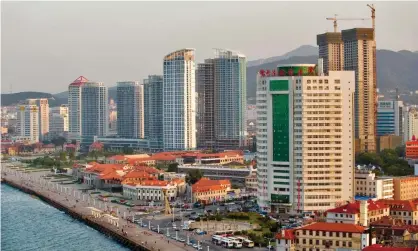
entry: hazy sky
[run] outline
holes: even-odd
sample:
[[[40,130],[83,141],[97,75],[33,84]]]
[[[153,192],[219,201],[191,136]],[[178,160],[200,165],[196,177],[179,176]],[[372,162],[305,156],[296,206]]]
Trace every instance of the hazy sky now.
[[[337,14],[342,18],[369,18],[371,14],[365,2],[102,2],[2,2],[1,25],[1,81],[2,93],[8,93],[11,85],[13,92],[26,91],[42,91],[54,93],[65,91],[73,80],[82,75],[93,81],[102,81],[108,86],[114,86],[117,81],[126,80],[141,80],[150,74],[162,74],[162,57],[172,51],[187,47],[196,48],[197,63],[205,58],[213,56],[212,48],[225,48],[237,50],[246,55],[249,60],[281,55],[304,44],[316,45],[316,34],[333,30],[332,22],[325,19]],[[418,50],[418,2],[375,2],[377,47],[381,49],[402,50]],[[371,20],[366,21],[339,21],[339,28],[363,27],[371,26]]]

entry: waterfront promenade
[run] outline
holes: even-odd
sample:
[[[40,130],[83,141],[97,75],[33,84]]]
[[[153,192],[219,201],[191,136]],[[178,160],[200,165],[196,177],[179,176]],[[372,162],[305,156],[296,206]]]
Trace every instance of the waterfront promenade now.
[[[167,239],[165,236],[151,231],[146,228],[142,228],[135,224],[128,222],[123,216],[127,217],[131,212],[124,211],[118,212],[121,217],[103,217],[95,218],[92,214],[92,208],[103,211],[110,207],[108,203],[104,203],[93,199],[86,194],[82,194],[81,192],[47,180],[38,173],[24,173],[23,170],[11,169],[3,165],[2,170],[2,180],[8,182],[13,183],[24,188],[29,189],[42,196],[72,211],[110,231],[117,233],[127,239],[143,247],[143,250],[168,250],[172,251],[189,250],[196,250],[192,247],[183,245],[184,244],[171,239]]]

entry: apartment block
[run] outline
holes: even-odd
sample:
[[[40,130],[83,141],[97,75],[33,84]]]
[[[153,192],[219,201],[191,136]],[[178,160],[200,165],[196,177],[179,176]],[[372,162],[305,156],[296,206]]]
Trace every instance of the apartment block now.
[[[257,148],[258,202],[260,206],[266,210],[282,212],[311,212],[333,208],[338,202],[350,200],[354,193],[354,136],[353,99],[355,87],[355,77],[353,71],[330,71],[328,75],[324,75],[316,65],[306,64],[299,65],[279,65],[276,70],[260,71],[257,80]]]

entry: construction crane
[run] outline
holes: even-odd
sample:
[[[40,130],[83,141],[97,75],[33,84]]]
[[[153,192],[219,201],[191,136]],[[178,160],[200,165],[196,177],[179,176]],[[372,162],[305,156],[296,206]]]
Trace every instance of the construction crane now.
[[[337,14],[335,14],[335,16],[331,18],[326,18],[326,20],[332,20],[334,25],[333,24],[334,28],[334,32],[337,32],[337,19],[338,21],[345,20],[368,20],[368,18],[337,18]]]
[[[367,4],[367,5],[371,10],[372,27],[373,29],[373,35],[375,35],[375,9],[374,4]]]

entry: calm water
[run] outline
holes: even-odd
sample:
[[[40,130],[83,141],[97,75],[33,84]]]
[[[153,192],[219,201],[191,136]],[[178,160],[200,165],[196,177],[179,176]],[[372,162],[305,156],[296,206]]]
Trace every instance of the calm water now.
[[[1,250],[6,251],[25,251],[29,250],[50,251],[73,250],[82,251],[86,250],[109,251],[129,250],[108,238],[97,231],[80,222],[76,221],[69,216],[37,199],[4,184],[1,184]]]

